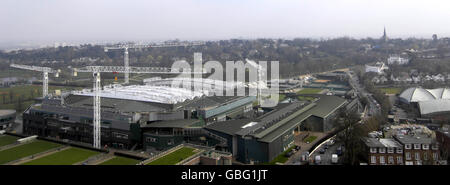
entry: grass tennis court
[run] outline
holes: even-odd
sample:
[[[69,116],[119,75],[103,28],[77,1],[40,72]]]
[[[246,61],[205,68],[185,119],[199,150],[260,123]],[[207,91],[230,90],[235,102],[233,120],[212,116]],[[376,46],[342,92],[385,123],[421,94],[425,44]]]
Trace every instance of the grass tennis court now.
[[[197,153],[193,151],[196,149],[188,147],[183,147],[171,153],[157,159],[147,164],[148,165],[174,165],[183,160]]]
[[[140,162],[139,160],[123,157],[117,156],[113,158],[104,162],[99,164],[100,165],[134,165]]]
[[[317,94],[321,92],[322,90],[323,92],[323,89],[313,88],[307,88],[303,89],[297,92],[297,94]]]
[[[87,159],[92,156],[99,154],[99,152],[87,150],[85,149],[72,147],[72,148],[67,149],[41,158],[24,163],[23,165],[70,165]]]
[[[53,143],[45,141],[37,140],[38,141],[33,141],[33,142],[18,146],[8,149],[0,151],[0,164],[4,164],[18,159],[32,155],[52,149],[61,146],[60,144]]]
[[[7,145],[12,144],[17,141],[18,137],[7,135],[2,135],[4,136],[0,136],[0,148],[1,146],[5,146]]]

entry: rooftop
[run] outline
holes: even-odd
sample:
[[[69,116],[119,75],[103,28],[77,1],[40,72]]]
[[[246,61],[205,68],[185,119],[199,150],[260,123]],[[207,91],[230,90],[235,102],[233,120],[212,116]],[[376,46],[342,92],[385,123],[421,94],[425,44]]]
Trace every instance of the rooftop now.
[[[393,139],[377,138],[363,138],[364,143],[369,147],[378,147],[395,148],[401,148],[402,146],[399,142]]]
[[[187,90],[188,89],[170,87],[162,86],[140,85],[123,86],[119,85],[112,85],[108,86],[105,86],[103,90],[101,90],[100,95],[101,97],[106,98],[133,100],[145,102],[152,102],[168,104],[174,104],[186,101],[187,100],[191,100],[197,97],[200,97],[204,95],[202,92]],[[71,93],[75,95],[86,96],[94,96],[94,92],[89,89],[85,89],[81,91],[75,91]]]
[[[16,113],[16,111],[14,110],[6,109],[2,109],[4,110],[0,110],[0,116],[4,116],[9,115]]]
[[[148,124],[142,127],[145,128],[184,128],[189,127],[201,121],[197,119],[181,119],[179,120],[173,120],[159,121]]]

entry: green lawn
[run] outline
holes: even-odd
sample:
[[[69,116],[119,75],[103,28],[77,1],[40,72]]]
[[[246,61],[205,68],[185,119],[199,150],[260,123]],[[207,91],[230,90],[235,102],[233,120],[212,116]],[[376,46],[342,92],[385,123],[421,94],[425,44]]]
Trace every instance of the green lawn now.
[[[263,165],[275,165],[277,163],[285,163],[289,158],[285,156],[286,154],[287,153],[291,151],[295,146],[293,146],[287,149],[287,150],[283,152],[279,155],[273,160],[267,163],[263,163]]]
[[[123,157],[117,156],[113,158],[104,162],[99,164],[100,165],[134,165],[140,162],[139,161],[139,160]]]
[[[3,135],[1,136],[0,137],[0,147],[3,146],[5,146],[13,143],[17,141],[18,137],[7,135]]]
[[[279,94],[279,101],[282,101],[286,99],[286,95],[284,94]]]
[[[21,158],[36,154],[42,152],[61,146],[60,144],[48,142],[46,141],[37,140],[30,143],[25,144],[1,151],[0,152],[0,164],[4,164]]]
[[[0,88],[0,102],[2,102],[2,104],[8,103],[10,105],[11,101],[10,93],[12,93],[12,103],[17,102],[18,98],[22,96],[23,96],[24,99],[30,99],[42,96],[42,86],[40,85],[19,85],[21,86],[17,86],[6,88]],[[75,87],[55,86],[49,86],[49,93],[54,93],[55,90],[73,90],[80,89],[82,88]],[[5,94],[5,102],[3,102],[3,94]]]
[[[401,93],[402,89],[403,88],[380,88],[378,89],[384,93],[389,94],[397,94]]]
[[[306,138],[302,141],[307,142],[309,142],[310,143],[316,139],[318,137],[316,136],[310,136]]]
[[[157,159],[147,164],[148,165],[174,165],[183,160],[195,154],[196,152],[193,151],[196,149],[188,147],[187,147],[183,147],[171,153]]]
[[[308,101],[316,99],[313,97],[302,96],[298,96],[297,99],[301,101]]]
[[[59,152],[54,153],[50,155],[34,160],[28,162],[23,164],[24,165],[70,165],[87,159],[92,156],[99,154],[99,152],[78,148],[73,147]]]
[[[317,94],[322,91],[323,91],[323,89],[313,88],[305,88],[297,92],[297,94]]]

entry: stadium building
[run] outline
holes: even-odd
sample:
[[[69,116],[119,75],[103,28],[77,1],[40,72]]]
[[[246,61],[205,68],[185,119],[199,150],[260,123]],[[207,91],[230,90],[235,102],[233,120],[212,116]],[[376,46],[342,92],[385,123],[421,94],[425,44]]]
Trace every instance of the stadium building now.
[[[265,114],[254,119],[229,120],[229,121],[214,123],[206,126],[205,129],[227,140],[227,146],[224,150],[232,153],[236,160],[245,163],[263,163],[271,161],[283,152],[294,145],[295,130],[304,130],[306,126],[315,131],[329,131],[336,127],[334,120],[340,108],[347,108],[348,101],[336,96],[316,95],[317,99],[311,102],[302,101],[298,102],[280,104]]]
[[[2,130],[11,127],[15,120],[16,116],[16,111],[14,110],[0,110],[0,130]]]
[[[101,136],[102,146],[111,146],[117,148],[131,149],[135,146],[151,146],[162,149],[175,145],[182,141],[197,140],[193,137],[207,137],[208,133],[201,132],[199,128],[214,122],[242,117],[252,114],[252,103],[257,99],[253,97],[223,97],[205,96],[204,93],[185,89],[160,86],[142,85],[123,86],[117,85],[103,87],[101,94]],[[59,97],[49,97],[44,99],[39,103],[31,105],[23,114],[23,130],[24,134],[58,138],[89,143],[93,142],[93,97],[94,93],[90,90],[83,90],[66,93]]]
[[[445,88],[429,89],[425,89],[418,87],[410,88],[403,91],[399,96],[399,100],[404,103],[410,104],[418,109],[420,113],[421,117],[428,118],[435,118],[444,116],[448,118],[448,114],[450,111],[450,89]]]

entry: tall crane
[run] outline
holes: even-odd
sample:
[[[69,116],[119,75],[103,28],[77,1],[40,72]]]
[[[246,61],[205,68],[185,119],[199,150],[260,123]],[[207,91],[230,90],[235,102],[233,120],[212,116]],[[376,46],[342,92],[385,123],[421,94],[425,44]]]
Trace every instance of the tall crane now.
[[[29,70],[34,71],[38,71],[43,72],[43,97],[46,97],[48,94],[48,73],[55,73],[55,77],[58,77],[60,72],[60,70],[54,70],[48,67],[32,66],[16,64],[11,64],[10,67],[21,69]]]
[[[113,66],[88,66],[78,69],[73,69],[75,77],[78,72],[86,72],[93,73],[94,81],[93,89],[94,91],[93,109],[94,111],[93,126],[94,130],[93,135],[94,133],[93,145],[96,149],[101,147],[101,105],[100,98],[101,82],[100,73],[104,72],[127,73],[142,73],[165,74],[173,74],[188,73],[192,74],[199,73],[204,74],[204,71],[198,72],[191,72],[190,73],[191,69],[176,68],[154,67],[135,67]]]
[[[149,48],[154,47],[152,48],[171,47],[179,47],[183,46],[185,47],[189,46],[204,45],[204,42],[164,42],[166,43],[158,44],[139,45],[131,44],[125,44],[116,46],[112,46],[104,47],[104,51],[107,52],[110,50],[119,49],[123,49],[124,51],[124,65],[125,69],[124,74],[124,83],[127,84],[129,83],[129,74],[130,72],[128,71],[129,65],[129,54],[128,49],[136,49]]]

